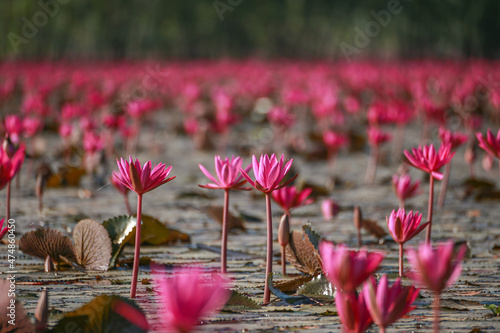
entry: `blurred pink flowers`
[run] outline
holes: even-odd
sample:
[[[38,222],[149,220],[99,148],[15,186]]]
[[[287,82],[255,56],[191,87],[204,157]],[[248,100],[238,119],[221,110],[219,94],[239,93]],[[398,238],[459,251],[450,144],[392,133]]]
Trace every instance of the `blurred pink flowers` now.
[[[333,216],[334,216],[338,214],[339,210],[339,205],[332,199],[324,199],[321,204],[321,209],[323,217],[326,221],[332,220]]]
[[[484,137],[482,133],[478,132],[476,136],[479,142],[479,147],[483,149],[489,154],[494,157],[499,158],[500,158],[500,129],[498,132],[496,138],[493,134],[489,128],[487,131],[486,137]]]
[[[419,294],[419,290],[412,287],[402,287],[400,277],[390,288],[388,282],[387,275],[384,274],[378,283],[378,285],[373,277],[364,283],[363,294],[366,305],[374,322],[379,326],[381,332],[385,332],[385,328],[395,322],[409,312],[417,307],[411,306]]]
[[[200,187],[212,189],[225,189],[246,190],[251,189],[242,187],[247,181],[242,178],[240,171],[243,161],[240,157],[234,157],[234,154],[231,159],[227,158],[223,159],[219,156],[215,156],[215,169],[217,178],[214,177],[203,165],[199,164],[199,167],[203,174],[213,182],[205,185],[199,185]],[[244,169],[246,173],[251,169],[252,165],[249,165]]]
[[[392,179],[393,188],[399,200],[400,208],[404,208],[405,200],[412,197],[417,195],[420,191],[420,181],[416,180],[413,184],[410,175],[403,175],[399,176],[395,174]]]
[[[451,286],[459,277],[462,269],[461,262],[465,256],[467,248],[464,243],[455,255],[454,244],[451,240],[447,242],[439,244],[435,249],[429,243],[419,245],[417,250],[408,248],[407,253],[408,259],[412,268],[412,272],[409,275],[414,281],[438,295],[447,287]]]
[[[345,293],[351,293],[355,292],[357,287],[361,285],[369,276],[377,270],[385,255],[377,252],[369,252],[365,250],[355,251],[347,249],[346,245],[340,244],[336,246],[328,242],[321,242],[319,249],[323,265],[323,271],[330,282]]]
[[[285,214],[289,214],[292,209],[311,204],[314,200],[310,198],[308,199],[309,196],[312,192],[312,188],[305,188],[299,192],[295,186],[287,186],[280,189],[276,190],[272,192],[272,197],[277,204],[280,205],[285,212]]]
[[[195,267],[186,267],[173,269],[173,276],[167,279],[164,274],[160,275],[157,273],[155,280],[158,290],[161,304],[163,308],[159,309],[159,316],[162,324],[161,331],[191,332],[195,326],[199,324],[201,319],[209,316],[217,312],[228,300],[231,292],[226,286],[230,281],[221,275],[212,274],[212,279],[204,278],[202,269]]]
[[[460,247],[456,253],[453,241],[449,241],[438,245],[434,250],[429,243],[421,244],[417,250],[409,249],[407,254],[412,270],[408,276],[423,287],[431,290],[434,294],[434,332],[439,333],[440,296],[443,290],[455,283],[461,273],[462,269],[461,261],[464,259],[467,249],[465,243]]]
[[[0,221],[0,240],[5,236],[8,231],[8,226],[7,226],[2,229],[5,219],[3,217]]]
[[[335,302],[338,315],[343,325],[343,331],[346,333],[363,333],[372,325],[373,321],[365,302],[363,295],[356,296],[355,294],[351,293],[346,294],[338,291],[335,296]]]
[[[438,171],[453,158],[455,152],[451,152],[451,144],[442,143],[440,147],[438,153],[432,144],[423,146],[419,146],[417,149],[413,147],[411,153],[405,150],[404,153],[408,160],[411,165],[418,169],[431,174],[435,178],[439,180],[443,179],[443,174]]]

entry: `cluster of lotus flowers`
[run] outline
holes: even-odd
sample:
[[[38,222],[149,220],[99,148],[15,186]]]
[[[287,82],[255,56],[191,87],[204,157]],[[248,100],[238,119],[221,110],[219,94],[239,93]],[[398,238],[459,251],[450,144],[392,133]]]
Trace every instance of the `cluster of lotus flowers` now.
[[[15,66],[0,64],[0,105],[7,107],[20,98],[22,112],[6,116],[2,127],[7,139],[0,152],[0,190],[7,186],[7,220],[10,213],[10,183],[21,167],[27,150],[32,158],[36,153],[29,143],[51,122],[56,124],[63,146],[68,149],[77,142],[82,142],[84,156],[81,162],[91,174],[101,162],[100,155],[114,158],[120,136],[127,156],[136,151],[139,134],[156,113],[176,108],[184,131],[200,149],[212,135],[219,135],[220,150],[227,149],[229,131],[240,122],[259,114],[274,130],[277,151],[287,149],[301,152],[307,141],[293,127],[310,114],[332,174],[340,151],[350,143],[351,138],[345,129],[362,123],[371,152],[365,182],[372,185],[375,178],[380,146],[393,138],[385,129],[394,125],[394,154],[402,156],[405,126],[418,117],[423,120],[422,141],[427,142],[432,126],[439,127],[440,146],[426,144],[404,151],[407,164],[429,174],[429,200],[427,218],[422,224],[422,213],[405,210],[405,201],[420,192],[420,184],[404,172],[393,176],[393,184],[400,206],[387,217],[388,230],[399,245],[399,276],[405,276],[403,268],[404,244],[426,229],[426,243],[406,252],[411,269],[407,274],[418,285],[435,293],[435,331],[439,331],[439,301],[441,292],[459,278],[465,247],[455,251],[452,241],[432,247],[431,238],[435,180],[443,180],[438,205],[443,206],[453,156],[460,145],[467,143],[465,158],[473,175],[476,141],[487,154],[482,165],[490,170],[494,158],[500,159],[500,130],[496,136],[488,129],[486,136],[479,132],[484,117],[496,118],[500,109],[500,94],[484,78],[500,75],[499,68],[486,62],[471,62],[465,71],[456,63],[421,62],[383,66],[373,63],[346,65],[323,63],[267,63],[249,61],[241,62],[142,64],[98,64],[84,68],[68,65],[19,63]],[[282,251],[282,272],[286,273],[284,255],[290,234],[290,214],[293,209],[311,203],[309,187],[300,191],[291,184],[298,175],[289,175],[293,161],[274,155],[254,155],[247,167],[240,156],[225,158],[215,155],[215,174],[201,164],[199,169],[211,182],[199,186],[224,191],[220,273],[207,281],[200,267],[177,269],[172,279],[158,278],[158,289],[164,306],[162,320],[166,328],[185,332],[191,330],[200,318],[216,311],[229,297],[226,259],[227,249],[229,196],[230,191],[255,189],[265,194],[267,223],[267,250],[264,304],[270,303],[269,277],[272,273],[273,239],[271,200],[279,204],[285,213],[279,225],[278,242]],[[391,286],[384,274],[377,283],[373,276],[384,257],[383,253],[349,250],[345,245],[320,244],[323,271],[337,291],[335,301],[345,332],[363,332],[374,322],[382,331],[412,309],[419,290],[412,286],[403,286],[399,277]],[[143,164],[130,157],[117,160],[118,170],[112,174],[112,182],[124,195],[131,190],[138,195],[135,251],[130,297],[136,297],[140,249],[141,220],[143,195],[171,181],[172,166],[149,161]],[[446,129],[446,115],[451,112],[459,118],[466,133]],[[326,218],[333,216],[334,204],[326,199],[321,207]],[[480,99],[476,106],[467,104],[471,97]],[[42,196],[42,188],[37,188],[37,195]],[[0,233],[2,238],[7,231],[5,227]],[[488,93],[477,96],[477,90]]]

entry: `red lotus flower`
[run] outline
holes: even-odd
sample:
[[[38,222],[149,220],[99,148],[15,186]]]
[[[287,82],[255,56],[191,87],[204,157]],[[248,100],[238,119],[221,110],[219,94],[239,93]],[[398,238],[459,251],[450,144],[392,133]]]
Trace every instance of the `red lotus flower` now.
[[[158,289],[160,300],[163,308],[159,309],[159,317],[162,324],[162,331],[190,332],[194,327],[200,323],[200,319],[205,318],[217,312],[227,301],[230,295],[230,290],[224,287],[229,281],[222,276],[214,274],[212,279],[205,278],[200,268],[187,267],[183,268],[177,268],[173,270],[173,277],[168,279],[164,276],[158,276],[154,278]]]
[[[459,132],[454,133],[442,127],[440,127],[439,132],[439,136],[441,140],[444,144],[451,144],[451,150],[453,151],[455,150],[461,145],[467,141],[468,137],[467,135]]]
[[[158,187],[174,179],[176,177],[167,178],[173,166],[166,167],[162,162],[154,165],[149,160],[142,168],[138,159],[134,162],[131,156],[130,156],[128,161],[121,159],[116,161],[119,169],[119,173],[115,172],[113,174],[121,183],[133,191],[140,195],[153,190]]]
[[[459,277],[462,269],[461,262],[465,256],[467,248],[463,244],[455,255],[454,250],[454,243],[449,241],[438,245],[434,250],[431,245],[426,243],[419,246],[417,250],[409,249],[407,252],[408,259],[413,271],[409,275],[414,281],[438,295],[447,287],[451,286]]]
[[[314,199],[307,199],[312,192],[312,188],[306,188],[299,192],[295,186],[288,186],[272,192],[272,197],[276,203],[280,205],[287,214],[294,208],[304,206],[312,203]]]
[[[13,143],[17,144],[19,141],[20,134],[22,133],[23,129],[23,123],[20,117],[16,115],[7,115],[5,119],[5,129]]]
[[[420,181],[416,181],[412,184],[410,175],[405,175],[397,176],[399,175],[394,175],[392,180],[393,188],[399,200],[404,203],[405,200],[412,197],[416,195],[420,192]]]
[[[417,307],[411,306],[419,294],[419,290],[411,286],[409,287],[402,287],[400,278],[389,288],[387,276],[384,274],[379,281],[378,285],[373,277],[364,284],[363,292],[364,300],[374,322],[381,328],[381,332],[385,332],[385,328],[390,325],[409,312]]]
[[[363,333],[372,325],[373,321],[367,307],[364,299],[362,295],[358,296],[352,293],[347,293],[337,292],[335,298],[335,303],[338,314],[343,325],[344,332],[349,333]]]
[[[30,138],[36,135],[38,131],[42,129],[43,125],[42,121],[38,118],[32,117],[27,117],[23,119],[23,124],[24,136],[28,138]]]
[[[412,210],[407,214],[404,209],[398,209],[397,212],[393,210],[390,215],[390,216],[386,218],[387,222],[388,228],[395,242],[402,244],[410,240],[423,230],[428,224],[428,222],[421,224],[422,215],[417,212],[414,215]]]
[[[240,168],[242,176],[254,187],[258,190],[266,194],[268,194],[284,187],[293,181],[298,176],[296,175],[282,184],[280,184],[283,179],[290,169],[292,164],[293,159],[290,160],[284,165],[284,154],[279,161],[274,153],[271,157],[266,154],[260,156],[260,161],[258,162],[254,154],[252,157],[253,172],[257,180],[253,181],[252,180],[246,171]]]
[[[443,174],[438,171],[453,158],[455,152],[451,152],[451,143],[445,144],[443,143],[440,147],[438,153],[432,144],[423,146],[419,146],[418,149],[412,148],[412,153],[405,150],[404,153],[408,160],[411,165],[421,170],[429,173],[435,178],[439,180],[443,179]]]
[[[268,121],[272,124],[277,127],[288,128],[294,124],[295,120],[295,116],[289,112],[286,108],[277,106],[275,107],[274,107],[268,112],[267,117]]]
[[[479,142],[479,146],[492,156],[498,158],[500,158],[500,129],[498,132],[496,138],[492,133],[489,128],[487,131],[486,138],[484,138],[482,133],[476,133],[476,136]]]
[[[8,231],[8,226],[7,226],[2,229],[4,222],[5,219],[3,217],[0,221],[0,241],[3,238]]]
[[[205,185],[199,185],[200,187],[212,189],[227,189],[246,190],[251,189],[242,187],[242,185],[246,183],[246,180],[242,179],[242,175],[239,173],[243,162],[241,157],[234,157],[223,159],[219,156],[215,156],[215,167],[217,178],[217,180],[203,165],[199,164],[200,170],[213,182]],[[249,165],[244,169],[246,173],[251,169],[252,165]]]
[[[326,242],[322,242],[319,247],[321,257],[323,265],[323,270],[328,280],[343,292],[348,293],[355,292],[356,288],[360,285],[373,273],[377,270],[384,257],[384,254],[375,252],[368,252],[365,250],[356,251],[348,250],[345,245],[339,244],[336,248],[333,244]]]

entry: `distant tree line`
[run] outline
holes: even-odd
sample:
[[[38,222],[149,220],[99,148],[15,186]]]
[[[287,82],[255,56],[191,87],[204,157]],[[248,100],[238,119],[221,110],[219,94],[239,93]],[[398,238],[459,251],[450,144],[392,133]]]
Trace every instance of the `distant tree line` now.
[[[90,59],[145,58],[202,58],[259,56],[264,57],[328,58],[407,57],[481,57],[496,58],[500,56],[500,0],[467,1],[453,0],[386,0],[382,1],[364,0],[349,1],[327,0],[166,0],[10,0],[0,2],[0,58],[81,58]]]

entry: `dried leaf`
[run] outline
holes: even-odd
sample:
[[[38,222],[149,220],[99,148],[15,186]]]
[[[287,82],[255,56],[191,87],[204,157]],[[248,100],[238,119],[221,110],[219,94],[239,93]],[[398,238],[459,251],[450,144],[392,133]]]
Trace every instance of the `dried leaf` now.
[[[224,307],[224,309],[241,308],[256,309],[260,309],[261,307],[253,300],[247,296],[235,290],[233,290],[231,295],[229,299]]]
[[[57,333],[68,332],[68,327],[72,327],[75,329],[79,329],[84,332],[115,332],[138,333],[147,332],[147,322],[146,317],[140,308],[133,301],[120,296],[114,296],[104,295],[96,298],[75,311],[66,314],[63,319],[61,319],[52,332]]]
[[[190,242],[190,236],[175,229],[170,228],[166,226],[161,222],[155,218],[147,215],[143,215],[141,219],[142,219],[141,231],[141,244],[159,245],[164,244],[170,244],[178,242]],[[127,235],[125,241],[131,244],[135,244],[135,223],[134,227],[131,233]],[[135,221],[136,219],[134,216],[133,218]]]
[[[303,230],[308,237],[309,240],[313,245],[316,250],[318,250],[321,237],[317,232],[313,230],[310,224],[306,224],[302,226],[302,228]]]
[[[275,284],[274,287],[285,293],[295,293],[298,289],[301,286],[305,283],[311,281],[313,278],[313,276],[307,275],[305,276],[300,276],[292,280],[288,280],[280,283]]]
[[[246,231],[244,224],[244,222],[242,219],[235,216],[230,212],[228,212],[228,228],[229,230],[234,229],[239,229],[245,231]],[[223,207],[221,206],[211,206],[207,208],[207,211],[208,215],[212,217],[217,222],[222,225],[223,213]]]
[[[318,251],[309,239],[307,229],[314,241],[318,241],[312,233],[311,227],[302,229],[302,232],[295,230],[291,232],[290,242],[286,248],[286,255],[287,261],[294,265],[296,269],[305,274],[311,275],[313,276],[319,274],[322,270],[321,259]]]
[[[9,296],[9,291],[11,283],[10,280],[0,279],[0,332],[11,332],[28,333],[35,332],[35,328],[26,313],[22,304]],[[13,322],[8,321],[14,320],[15,325],[12,325]]]
[[[372,235],[378,239],[380,239],[384,238],[387,234],[387,232],[381,227],[380,227],[376,221],[372,220],[363,219],[362,226],[365,230],[366,230]]]
[[[64,256],[70,260],[76,261],[74,252],[74,248],[69,237],[65,236],[58,230],[42,228],[38,228],[23,235],[20,240],[19,248],[23,253],[37,257],[44,260],[49,256],[51,257],[55,266],[61,262],[60,256]]]
[[[86,174],[85,168],[74,167],[74,166],[65,165],[60,168],[57,173],[50,176],[47,181],[47,188],[68,187],[76,187],[80,185],[80,181],[82,176]]]
[[[108,269],[111,257],[112,247],[110,238],[106,229],[99,223],[90,219],[86,219],[79,222],[75,227],[73,233],[73,237],[76,257],[78,263],[87,269],[105,271]]]

